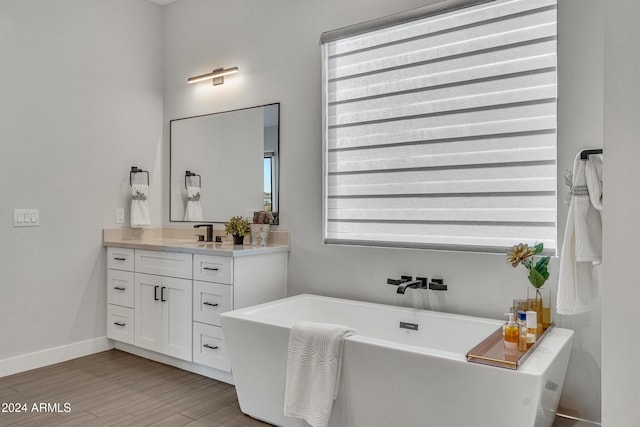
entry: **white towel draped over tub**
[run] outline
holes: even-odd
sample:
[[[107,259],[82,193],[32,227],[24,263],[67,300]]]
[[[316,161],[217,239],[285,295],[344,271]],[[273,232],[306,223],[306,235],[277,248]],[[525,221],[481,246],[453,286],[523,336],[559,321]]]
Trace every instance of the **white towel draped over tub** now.
[[[295,324],[291,329],[289,338],[287,364],[284,407],[284,415],[303,419],[313,427],[322,427],[327,426],[331,413],[334,399],[337,397],[341,371],[344,338],[355,333],[353,329],[340,325],[304,321]]]
[[[186,187],[187,195],[188,199],[186,205],[184,219],[186,221],[197,221],[195,222],[203,221],[203,214],[202,207],[200,201],[200,195],[201,187],[188,186]]]
[[[562,249],[560,263],[557,302],[557,313],[565,315],[579,314],[590,310],[593,295],[598,293],[601,281],[602,245],[602,223],[601,212],[603,208],[602,199],[602,172],[603,156],[599,154],[589,156],[587,160],[581,160],[579,152],[574,162],[572,193]]]
[[[150,217],[147,199],[147,197],[149,190],[149,186],[144,184],[132,184],[131,187],[132,194],[130,218],[131,227],[138,227],[150,225]]]

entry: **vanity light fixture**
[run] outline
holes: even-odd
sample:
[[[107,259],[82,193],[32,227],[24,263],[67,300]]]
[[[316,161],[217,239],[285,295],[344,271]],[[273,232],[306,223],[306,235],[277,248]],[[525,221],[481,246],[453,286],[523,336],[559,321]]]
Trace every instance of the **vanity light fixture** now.
[[[233,67],[227,69],[219,68],[210,73],[188,78],[188,83],[190,84],[199,82],[211,79],[214,86],[219,85],[224,83],[224,76],[239,72],[237,67]]]

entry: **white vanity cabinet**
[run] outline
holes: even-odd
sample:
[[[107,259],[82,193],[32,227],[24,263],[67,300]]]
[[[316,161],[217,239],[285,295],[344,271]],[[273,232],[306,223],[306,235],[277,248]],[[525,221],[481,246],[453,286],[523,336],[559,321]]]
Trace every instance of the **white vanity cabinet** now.
[[[285,297],[286,289],[287,252],[277,252],[258,255],[230,257],[213,256],[194,254],[194,292],[193,311],[194,315],[193,338],[193,362],[225,371],[231,371],[219,314],[232,310],[279,299]]]
[[[139,273],[135,273],[135,295],[136,299],[135,316],[135,345],[143,348],[188,361],[192,361],[191,346],[192,316],[191,308],[192,296],[192,280]]]
[[[234,258],[229,257],[213,256],[194,254],[194,288],[193,311],[194,315],[193,336],[193,362],[229,372],[231,368],[221,327],[220,314],[234,309],[233,298],[234,289],[233,282],[233,272]]]
[[[134,342],[136,346],[187,361],[192,361],[191,346],[192,320],[191,302],[192,298],[192,254],[172,252],[135,249],[135,337]]]
[[[258,248],[238,249],[234,247],[205,254],[180,247],[177,251],[171,251],[172,247],[165,246],[158,250],[149,249],[150,245],[131,245],[131,249],[108,246],[108,319],[107,336],[117,341],[116,348],[209,376],[227,382],[232,382],[231,369],[220,319],[220,313],[286,297],[286,286],[288,249]]]
[[[107,336],[115,340],[131,344],[134,344],[134,250],[126,248],[116,248],[108,247],[107,263],[108,267],[107,274]]]

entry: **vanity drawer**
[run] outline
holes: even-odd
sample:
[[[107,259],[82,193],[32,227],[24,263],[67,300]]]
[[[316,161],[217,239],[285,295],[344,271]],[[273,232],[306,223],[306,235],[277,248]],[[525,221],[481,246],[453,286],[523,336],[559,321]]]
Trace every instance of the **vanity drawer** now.
[[[194,254],[194,280],[204,281],[228,284],[233,284],[233,258],[227,257]]]
[[[136,272],[156,275],[190,279],[192,278],[192,254],[184,253],[141,250],[135,250],[135,260]]]
[[[108,257],[108,263],[107,267],[110,269],[114,269],[128,271],[134,271],[134,249],[125,248],[107,247]]]
[[[221,327],[208,325],[197,322],[193,323],[193,362],[225,371],[230,372],[231,368]]]
[[[193,309],[194,321],[221,326],[220,314],[229,311],[233,309],[233,293],[231,285],[194,281],[193,286]]]
[[[109,269],[107,272],[107,303],[134,308],[134,272]]]
[[[134,344],[134,310],[131,308],[122,307],[117,305],[109,304],[107,306],[107,336],[112,339],[129,344]]]

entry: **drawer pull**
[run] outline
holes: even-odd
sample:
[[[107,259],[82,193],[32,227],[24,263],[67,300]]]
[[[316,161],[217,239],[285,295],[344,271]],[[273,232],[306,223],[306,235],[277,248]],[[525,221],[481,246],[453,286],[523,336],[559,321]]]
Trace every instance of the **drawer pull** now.
[[[214,271],[219,271],[219,268],[203,267],[203,270]]]
[[[159,286],[154,286],[154,300],[156,301],[160,300],[158,298],[157,290],[158,291]]]
[[[164,290],[167,288],[163,286],[161,289],[161,302],[166,302],[166,301],[164,294]]]
[[[114,325],[122,327],[126,326],[126,323],[118,322],[114,322]]]
[[[126,261],[126,258],[122,257],[114,257],[114,260],[119,261]]]
[[[215,307],[219,305],[218,303],[213,303],[206,301],[202,303],[204,304],[202,305],[212,306],[210,307]]]
[[[204,344],[203,347],[214,350],[218,349],[218,346],[212,346],[208,344]]]
[[[114,289],[117,290],[121,291],[125,291],[126,289],[125,287],[115,286]]]

